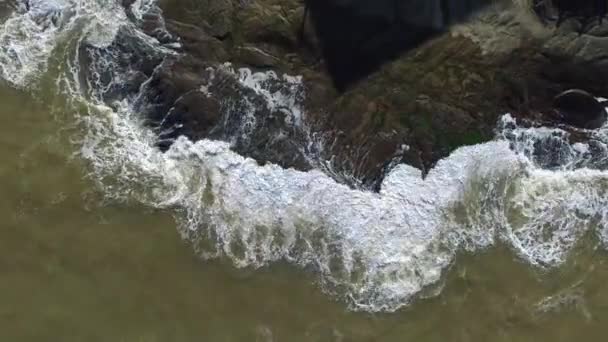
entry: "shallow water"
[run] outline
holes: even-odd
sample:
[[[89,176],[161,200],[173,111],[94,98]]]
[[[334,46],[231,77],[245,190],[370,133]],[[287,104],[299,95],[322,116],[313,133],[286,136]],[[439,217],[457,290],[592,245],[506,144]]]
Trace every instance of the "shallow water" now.
[[[311,273],[279,264],[256,271],[236,270],[228,260],[200,261],[179,237],[171,213],[128,203],[106,201],[88,177],[87,164],[74,155],[78,147],[69,142],[72,133],[60,119],[50,113],[49,101],[43,103],[22,92],[2,86],[0,113],[0,186],[2,190],[0,244],[0,340],[7,341],[412,341],[540,341],[604,340],[608,318],[608,294],[605,290],[608,273],[605,251],[580,250],[559,270],[543,274],[516,260],[513,254],[500,246],[476,255],[461,255],[447,274],[443,291],[436,297],[419,300],[413,305],[396,313],[386,314],[353,313],[345,305],[322,293]]]
[[[40,103],[24,93],[3,86],[0,90],[1,188],[0,214],[3,218],[0,233],[0,340],[7,341],[454,341],[599,341],[605,339],[608,304],[606,254],[602,251],[580,251],[560,270],[543,274],[516,260],[511,252],[500,247],[475,255],[461,255],[448,273],[443,291],[436,297],[420,300],[408,308],[392,314],[353,313],[345,305],[322,293],[310,273],[279,264],[256,271],[235,269],[228,260],[201,262],[179,237],[171,213],[146,208],[135,204],[106,202],[87,175],[86,164],[74,157],[75,147],[69,141],[70,132],[62,129],[61,121],[51,115],[47,103]]]
[[[94,57],[106,69],[117,53],[107,48],[121,25],[137,32],[120,9],[95,0],[36,0],[33,14],[22,13],[0,31],[0,76],[8,81],[0,85],[0,215],[4,218],[0,238],[0,341],[520,341],[602,340],[608,316],[606,249],[606,172],[583,168],[603,168],[605,139],[600,137],[594,153],[589,146],[563,147],[558,159],[534,159],[526,148],[565,141],[559,132],[547,130],[504,129],[521,152],[518,156],[502,141],[456,151],[421,181],[417,171],[403,166],[391,171],[380,195],[344,187],[322,173],[301,173],[273,166],[261,167],[229,151],[226,144],[206,140],[194,145],[182,140],[165,155],[153,148],[153,135],[137,122],[137,114],[127,99],[114,110],[98,102],[95,93],[85,100],[73,52],[83,42],[101,49]],[[217,69],[243,78],[239,81],[260,93],[270,106],[284,106],[288,114],[301,112],[288,91],[297,91],[297,78],[287,78],[287,95],[269,92],[263,83],[276,76]],[[204,260],[192,250],[203,252],[218,251],[219,258]],[[92,90],[103,89],[95,80],[96,65],[92,65]],[[116,69],[112,75],[119,78],[125,71]],[[559,165],[553,172],[541,168]],[[194,239],[194,248],[182,238]]]

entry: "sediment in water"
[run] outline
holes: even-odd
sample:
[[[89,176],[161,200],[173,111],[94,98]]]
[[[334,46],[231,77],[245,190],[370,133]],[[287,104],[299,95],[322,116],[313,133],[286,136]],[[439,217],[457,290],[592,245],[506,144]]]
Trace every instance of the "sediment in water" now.
[[[64,19],[47,26],[38,25],[29,11],[17,11],[1,27],[1,39],[12,43],[0,52],[0,65],[5,80],[35,92],[35,78],[50,65],[53,52],[63,48],[57,91],[66,95],[81,116],[76,116],[82,128],[81,154],[90,164],[91,173],[109,197],[121,200],[136,200],[152,207],[175,211],[181,233],[203,257],[228,257],[238,267],[258,268],[281,260],[313,271],[326,291],[348,302],[353,309],[372,311],[394,311],[410,303],[426,288],[437,284],[460,251],[475,252],[504,242],[523,260],[539,268],[560,267],[585,233],[595,234],[597,243],[606,246],[608,237],[606,150],[608,139],[605,128],[585,131],[589,139],[572,144],[569,132],[558,128],[523,127],[510,115],[504,116],[496,129],[499,133],[493,141],[459,148],[436,164],[423,178],[421,169],[399,163],[388,169],[377,193],[342,184],[322,157],[323,142],[308,125],[308,113],[302,109],[301,79],[269,72],[253,72],[217,64],[201,65],[193,77],[195,89],[211,102],[225,86],[236,93],[241,102],[233,104],[233,112],[218,119],[228,136],[224,142],[203,137],[195,142],[182,135],[163,151],[159,147],[163,126],[147,123],[146,106],[153,106],[160,90],[154,83],[158,72],[178,54],[178,42],[162,41],[141,31],[142,20],[155,3],[136,0],[131,16],[119,5],[108,7],[94,0],[39,1],[34,10],[50,9]],[[239,140],[256,136],[260,109],[276,117],[278,130],[290,139],[301,138],[296,145],[315,169],[303,171],[268,163],[264,165],[238,154]],[[149,71],[129,69],[140,61],[140,48],[162,56],[163,61]],[[142,72],[138,86],[127,91],[119,87],[135,72]],[[15,46],[35,47],[36,54],[23,56]],[[174,100],[187,107],[190,102],[181,94]],[[24,33],[26,39],[14,39]],[[274,142],[282,136],[272,136]]]

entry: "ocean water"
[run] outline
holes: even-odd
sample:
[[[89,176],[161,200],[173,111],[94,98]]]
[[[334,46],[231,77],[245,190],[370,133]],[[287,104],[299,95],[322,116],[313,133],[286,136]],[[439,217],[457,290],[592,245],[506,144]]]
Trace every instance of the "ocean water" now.
[[[109,99],[107,95],[131,72],[115,42],[120,35],[164,57],[179,53],[138,29],[143,14],[156,8],[153,0],[136,1],[131,14],[112,0],[32,0],[1,3],[0,45],[1,154],[0,178],[3,198],[0,211],[6,221],[0,237],[0,294],[0,336],[7,340],[204,341],[347,341],[352,340],[569,341],[575,338],[602,339],[608,304],[603,285],[608,276],[605,260],[608,241],[606,128],[586,132],[593,138],[587,143],[568,144],[568,133],[557,129],[520,127],[507,113],[497,125],[497,139],[480,145],[462,147],[438,163],[424,178],[418,169],[398,164],[387,174],[378,194],[343,184],[317,152],[325,144],[309,125],[299,103],[304,95],[298,76],[251,72],[224,65],[208,71],[228,75],[263,98],[267,107],[284,112],[286,123],[306,137],[301,150],[320,167],[306,173],[269,164],[263,166],[230,150],[235,139],[246,139],[259,120],[245,104],[239,112],[226,113],[226,121],[241,123],[225,141],[178,139],[166,153],[156,149],[158,135],[140,116],[148,85],[144,83],[137,94]],[[200,91],[212,96],[213,79]]]

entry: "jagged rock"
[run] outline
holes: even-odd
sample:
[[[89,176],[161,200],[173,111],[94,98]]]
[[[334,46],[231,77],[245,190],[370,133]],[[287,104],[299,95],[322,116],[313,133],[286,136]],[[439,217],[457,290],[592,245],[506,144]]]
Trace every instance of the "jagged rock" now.
[[[180,42],[184,51],[205,61],[222,62],[226,61],[229,57],[221,41],[210,35],[200,28],[194,25],[179,22],[172,20],[167,20],[166,25],[167,29],[180,38]]]
[[[570,88],[576,87],[576,84],[585,85],[585,89],[598,93],[606,93],[608,86],[605,82],[597,81],[608,76],[608,20],[591,27],[592,31],[581,34],[571,31],[557,30],[553,35],[542,47],[542,54],[551,60],[544,67],[544,73],[550,78]]]
[[[148,35],[157,39],[160,43],[165,44],[170,44],[176,42],[176,38],[167,31],[164,24],[164,20],[162,16],[162,12],[157,8],[153,8],[143,15],[142,21],[140,24],[142,30]],[[127,12],[131,15],[133,13]]]
[[[123,7],[128,8],[133,4],[134,4],[136,0],[121,0],[121,3]]]
[[[547,2],[558,10],[558,25],[566,16],[577,16],[585,18],[594,18],[598,19],[601,18],[607,14],[607,2],[604,0],[580,0],[576,1],[566,0],[552,0]]]
[[[606,120],[606,108],[597,99],[587,92],[579,89],[573,89],[563,92],[554,98],[554,108],[556,109],[561,120],[565,123],[576,127],[593,129],[601,127]]]
[[[144,92],[145,100],[140,111],[150,119],[150,125],[155,126],[160,134],[159,146],[166,150],[178,136],[183,135],[195,141],[204,138],[230,141],[235,151],[255,159],[261,163],[270,162],[284,166],[307,170],[312,167],[302,150],[302,145],[305,140],[304,132],[294,129],[291,123],[292,118],[284,112],[284,108],[269,105],[268,100],[264,94],[240,82],[238,72],[228,66],[204,63],[192,56],[184,55],[166,60],[157,70]],[[271,77],[266,82],[266,87],[273,92],[280,91],[283,86],[279,78],[275,79]]]
[[[161,0],[160,5],[164,10],[166,17],[173,19],[177,19],[185,23],[198,26],[212,36],[219,38],[224,38],[232,32],[233,26],[232,18],[234,14],[234,5],[232,0],[204,0],[192,1],[170,0]]]
[[[168,18],[169,32],[182,37],[184,55],[179,63],[159,72],[154,81],[160,101],[156,113],[167,113],[179,96],[206,82],[200,78],[205,68],[227,60],[237,65],[268,68],[293,75],[302,75],[307,96],[304,104],[308,121],[321,131],[331,135],[327,153],[336,155],[335,161],[372,185],[392,159],[400,160],[425,169],[459,146],[476,143],[492,138],[497,119],[508,111],[517,117],[555,124],[555,119],[549,119],[555,96],[568,89],[583,88],[599,96],[608,96],[608,83],[603,81],[608,75],[608,20],[585,22],[584,18],[567,17],[556,28],[551,22],[546,26],[527,9],[522,13],[507,6],[494,9],[474,20],[466,34],[444,34],[383,64],[375,71],[341,92],[336,90],[326,72],[328,62],[320,52],[324,37],[314,25],[314,18],[306,14],[304,3],[298,0],[232,0],[230,6],[220,7],[228,0],[202,1],[198,4],[165,0],[161,4]],[[291,144],[298,141],[294,135],[278,143],[268,139],[283,129],[280,116],[259,112],[260,117],[274,118],[264,122],[249,145],[237,143],[239,152],[266,161],[305,168],[309,165],[290,155],[301,156]],[[213,92],[230,100],[249,95],[253,104],[263,106],[259,99],[227,78],[224,88]],[[209,15],[223,16],[220,21],[229,21],[230,32],[217,39]],[[204,130],[204,134],[217,138],[228,138],[221,134],[233,128]],[[343,7],[354,1],[363,6],[377,6],[373,2],[358,0],[343,0]],[[390,15],[378,15],[379,23],[390,26]],[[431,21],[431,27],[440,28],[438,17]],[[417,19],[403,12],[405,22]],[[437,7],[435,2],[424,2],[429,9]],[[208,48],[196,49],[197,44],[209,44]],[[196,43],[199,36],[204,38],[205,43]],[[211,7],[228,9],[213,12]],[[280,151],[271,153],[269,145]]]
[[[278,4],[275,5],[267,4],[262,1],[255,1],[250,5],[243,8],[238,12],[237,17],[240,29],[239,33],[245,41],[270,44],[281,48],[292,49],[297,45],[298,38],[296,29],[284,14],[284,5]]]
[[[159,138],[160,138],[162,147],[169,147],[173,140],[177,137],[181,135],[185,136],[195,141],[208,137],[212,129],[218,124],[221,117],[221,105],[218,99],[198,89],[193,89],[181,96],[173,103],[172,107],[166,115],[161,124]],[[185,122],[189,123],[186,125],[182,124]]]
[[[148,85],[148,98],[145,102],[150,106],[146,110],[147,115],[153,123],[158,124],[162,122],[180,96],[189,92],[199,89],[204,84],[205,80],[204,76],[209,64],[189,55],[185,55],[178,59],[174,58],[170,58],[164,61],[154,74]],[[185,126],[191,123],[184,122]]]
[[[256,47],[252,46],[246,46],[237,48],[236,55],[239,61],[247,65],[255,67],[264,68],[277,66],[281,62],[278,58]]]
[[[79,52],[82,75],[91,84],[97,84],[96,89],[103,89],[101,96],[108,103],[125,96],[131,96],[137,93],[140,87],[153,73],[157,65],[162,62],[164,55],[150,46],[131,36],[128,29],[122,28],[117,33],[116,37],[110,46],[100,48],[85,42],[79,46]],[[116,79],[114,75],[122,75],[122,79]],[[108,64],[108,60],[113,61]]]

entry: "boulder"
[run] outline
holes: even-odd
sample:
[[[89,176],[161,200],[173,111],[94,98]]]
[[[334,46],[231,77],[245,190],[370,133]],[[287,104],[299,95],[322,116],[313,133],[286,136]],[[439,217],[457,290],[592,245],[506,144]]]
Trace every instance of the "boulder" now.
[[[212,36],[219,38],[225,38],[232,32],[233,26],[232,18],[235,12],[234,7],[233,0],[201,0],[193,1],[171,0],[161,0],[159,4],[163,10],[167,19],[177,19],[184,23],[198,26]]]
[[[245,46],[237,48],[236,55],[238,60],[247,65],[259,68],[263,68],[276,67],[281,61],[276,57],[254,46]]]
[[[173,103],[172,107],[161,122],[159,129],[159,143],[162,148],[168,148],[174,139],[182,135],[187,137],[194,141],[208,137],[212,129],[218,124],[221,117],[221,105],[218,99],[198,89],[194,89],[181,96]],[[186,125],[182,124],[185,122],[189,123]]]
[[[241,154],[256,159],[259,163],[271,162],[287,168],[292,167],[306,171],[312,167],[302,150],[305,140],[304,132],[293,126],[293,116],[288,112],[291,108],[269,103],[268,94],[284,91],[292,91],[293,84],[285,84],[281,77],[269,75],[263,83],[264,92],[242,81],[240,71],[226,65],[207,64],[191,56],[184,55],[170,58],[161,64],[144,90],[141,107],[137,109],[148,118],[149,125],[157,129],[159,133],[159,147],[166,150],[176,138],[183,135],[194,141],[207,138],[231,142],[233,149]]]
[[[180,38],[181,47],[183,51],[203,61],[210,62],[225,62],[229,57],[223,44],[220,40],[212,36],[199,27],[194,25],[179,22],[172,20],[166,20],[166,26],[169,31]]]
[[[563,92],[556,96],[553,103],[556,110],[561,121],[567,124],[580,128],[584,128],[593,129],[601,127],[606,122],[606,110],[605,106],[589,93],[583,90],[577,89],[572,89]]]
[[[207,76],[206,70],[210,65],[190,55],[183,55],[185,56],[167,58],[157,69],[147,86],[145,101],[141,102],[146,106],[141,110],[145,113],[152,125],[159,125],[164,119],[179,98],[183,95],[194,90],[199,89],[204,83]],[[184,122],[183,125],[189,125],[189,122]]]

